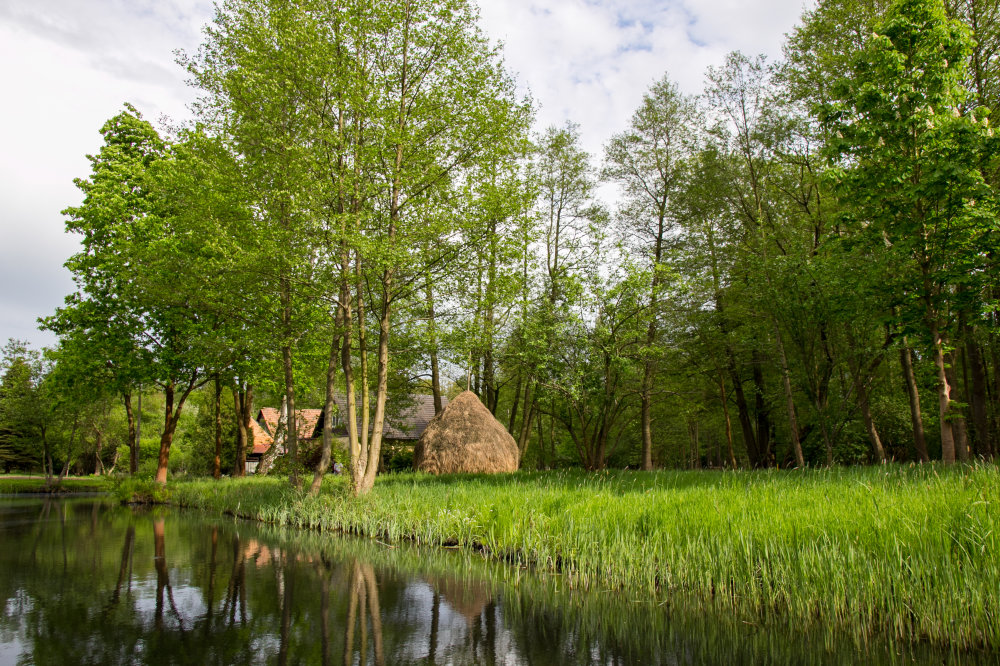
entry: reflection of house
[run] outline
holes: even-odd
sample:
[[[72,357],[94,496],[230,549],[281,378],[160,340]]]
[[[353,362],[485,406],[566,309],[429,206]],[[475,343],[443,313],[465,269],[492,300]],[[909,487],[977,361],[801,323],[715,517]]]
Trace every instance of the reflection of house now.
[[[383,429],[383,459],[387,458],[400,448],[413,446],[423,433],[429,422],[435,415],[433,397],[425,395],[410,395],[405,397],[405,403],[396,409],[388,408]],[[256,422],[250,424],[254,431],[254,445],[252,453],[247,457],[247,471],[252,473],[265,453],[271,448],[280,413],[276,408],[265,407],[259,411]],[[324,410],[318,409],[296,410],[296,423],[300,447],[307,450],[313,442],[321,440],[325,417]],[[347,411],[347,401],[343,395],[337,395],[334,399],[337,410],[333,417],[333,433],[346,446],[346,420],[342,417]],[[447,398],[443,398],[443,407],[449,404]],[[286,452],[282,450],[279,455]]]

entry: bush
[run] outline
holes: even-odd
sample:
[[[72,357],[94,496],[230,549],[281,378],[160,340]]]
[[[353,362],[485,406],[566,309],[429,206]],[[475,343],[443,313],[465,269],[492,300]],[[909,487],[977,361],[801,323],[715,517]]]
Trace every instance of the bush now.
[[[390,451],[385,465],[386,471],[395,473],[409,471],[413,470],[414,452],[413,448],[407,447],[398,447]]]
[[[156,483],[150,478],[124,477],[113,483],[112,494],[123,504],[162,504],[170,501],[171,495],[169,488]]]

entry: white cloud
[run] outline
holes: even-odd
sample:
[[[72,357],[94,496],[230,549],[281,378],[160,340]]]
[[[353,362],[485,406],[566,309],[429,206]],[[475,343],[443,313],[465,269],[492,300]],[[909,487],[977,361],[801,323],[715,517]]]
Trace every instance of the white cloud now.
[[[76,239],[65,235],[61,210],[80,201],[72,180],[90,173],[85,155],[100,148],[99,127],[128,100],[154,122],[164,114],[178,121],[186,116],[185,105],[195,96],[184,84],[185,73],[174,62],[174,49],[196,50],[202,25],[212,19],[212,2],[199,0],[0,0],[0,85],[5,101],[0,110],[0,277],[6,288],[0,300],[0,343],[9,336],[26,337],[38,344],[52,342],[51,336],[31,331],[36,317],[50,314],[73,286],[62,264],[76,248]],[[481,0],[484,26],[490,37],[506,42],[506,61],[539,104],[538,127],[573,121],[580,123],[586,148],[599,157],[603,142],[626,124],[648,86],[666,72],[688,93],[700,92],[705,68],[733,49],[779,56],[782,39],[802,11],[801,0],[572,0]]]
[[[191,95],[185,86],[183,71],[173,63],[173,49],[197,47],[200,24],[211,14],[207,3],[133,2],[70,2],[9,0],[0,4],[0,61],[7,64],[0,72],[0,90],[4,90],[5,102],[0,108],[0,265],[0,279],[6,287],[0,301],[0,342],[8,337],[28,338],[36,344],[52,344],[53,336],[35,331],[35,318],[53,313],[73,285],[62,264],[77,249],[77,239],[64,233],[64,219],[60,212],[81,199],[72,179],[88,175],[90,168],[86,155],[100,149],[99,127],[128,100],[154,122],[163,115],[180,118]]]
[[[802,0],[763,0],[755,2],[736,0],[603,0],[487,0],[481,7],[485,28],[492,38],[504,41],[507,64],[539,102],[538,126],[561,125],[568,119],[580,123],[585,147],[599,158],[605,140],[624,127],[651,83],[666,74],[685,92],[693,94],[702,90],[705,68],[721,63],[726,52],[737,50],[779,57],[784,34],[795,24],[803,9]]]

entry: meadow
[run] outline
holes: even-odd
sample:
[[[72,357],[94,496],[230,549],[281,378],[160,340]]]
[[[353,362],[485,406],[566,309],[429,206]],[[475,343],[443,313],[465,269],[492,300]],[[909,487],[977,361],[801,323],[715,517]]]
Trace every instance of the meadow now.
[[[50,494],[105,493],[112,489],[114,485],[113,480],[107,477],[88,476],[84,477],[65,477],[57,485],[53,477],[51,486],[44,475],[14,475],[8,476],[0,475],[0,495],[7,494]]]
[[[405,540],[427,545],[466,548],[513,565],[562,574],[570,586],[614,588],[642,598],[683,594],[721,605],[747,617],[780,618],[794,626],[832,625],[847,628],[860,637],[879,636],[965,648],[1000,646],[1000,624],[997,617],[1000,586],[1000,473],[995,466],[887,466],[797,471],[611,472],[522,472],[512,475],[431,477],[415,473],[381,476],[369,496],[351,497],[344,479],[329,477],[319,497],[307,497],[279,478],[177,481],[157,498],[175,504],[282,525],[359,534],[388,543]],[[117,488],[122,500],[143,498],[148,485],[128,480]]]

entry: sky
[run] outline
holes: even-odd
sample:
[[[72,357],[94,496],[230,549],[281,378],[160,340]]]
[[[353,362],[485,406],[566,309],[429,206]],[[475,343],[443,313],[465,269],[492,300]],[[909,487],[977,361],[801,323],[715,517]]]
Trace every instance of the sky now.
[[[191,117],[186,107],[197,95],[186,83],[185,73],[175,62],[175,50],[196,51],[204,26],[214,15],[211,0],[0,0],[0,191],[0,345],[10,338],[27,340],[35,347],[56,343],[53,334],[37,330],[37,318],[53,313],[75,286],[63,264],[76,250],[80,239],[65,232],[63,210],[82,199],[72,180],[89,176],[88,155],[100,150],[100,126],[129,102],[152,122],[182,123]],[[624,128],[649,85],[666,74],[686,93],[700,93],[707,67],[721,64],[726,53],[736,50],[779,58],[784,37],[796,24],[809,0],[480,0],[482,25],[491,39],[503,42],[505,63],[538,106],[536,128],[578,122],[584,147],[599,160],[605,141]]]

